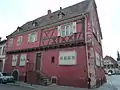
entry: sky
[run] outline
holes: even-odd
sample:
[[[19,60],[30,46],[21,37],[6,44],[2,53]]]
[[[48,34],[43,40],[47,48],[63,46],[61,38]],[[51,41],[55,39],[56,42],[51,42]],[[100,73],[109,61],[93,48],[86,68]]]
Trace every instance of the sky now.
[[[75,4],[84,0],[0,0],[0,37],[2,37],[2,41],[4,39],[15,30],[16,30],[18,26],[21,26],[27,22],[35,19],[39,17],[47,14],[47,10],[49,10],[49,8],[53,12],[60,9],[60,7],[64,8]],[[120,0],[94,0],[96,1],[98,14],[101,28],[103,36],[102,44],[103,50],[103,54],[104,56],[107,55],[111,56],[116,59],[117,57],[117,50],[119,50],[120,52],[120,26],[119,20],[120,22]]]

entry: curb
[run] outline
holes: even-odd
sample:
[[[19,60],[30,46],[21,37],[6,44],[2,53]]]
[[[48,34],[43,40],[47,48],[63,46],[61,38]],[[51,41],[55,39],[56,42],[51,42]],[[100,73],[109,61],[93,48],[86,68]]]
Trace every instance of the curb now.
[[[18,86],[27,88],[31,88],[37,90],[39,89],[37,88],[29,85],[25,85],[15,84],[8,83],[8,85]]]

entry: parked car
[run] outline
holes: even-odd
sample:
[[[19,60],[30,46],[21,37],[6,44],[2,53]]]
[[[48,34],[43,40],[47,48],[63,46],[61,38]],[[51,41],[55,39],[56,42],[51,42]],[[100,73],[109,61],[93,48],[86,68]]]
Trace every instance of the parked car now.
[[[108,76],[111,76],[113,74],[110,72],[108,72]]]
[[[5,84],[7,83],[7,78],[3,76],[3,75],[0,71],[0,83]]]
[[[4,73],[0,72],[0,83],[6,84],[7,83],[15,83],[15,80],[13,76],[9,75],[6,73]]]

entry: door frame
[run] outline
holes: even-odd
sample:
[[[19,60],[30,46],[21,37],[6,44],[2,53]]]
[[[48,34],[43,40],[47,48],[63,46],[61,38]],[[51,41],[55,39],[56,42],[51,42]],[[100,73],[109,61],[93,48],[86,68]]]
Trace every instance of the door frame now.
[[[19,80],[19,75],[20,77],[19,70],[17,69],[13,69],[11,75],[12,75],[14,71],[17,71],[18,73],[18,82]]]
[[[36,52],[35,55],[36,56],[35,59],[35,68],[34,66],[36,72],[36,64],[37,54],[40,53],[41,55],[40,62],[40,66],[39,73],[42,69],[41,70],[42,66],[42,52]]]

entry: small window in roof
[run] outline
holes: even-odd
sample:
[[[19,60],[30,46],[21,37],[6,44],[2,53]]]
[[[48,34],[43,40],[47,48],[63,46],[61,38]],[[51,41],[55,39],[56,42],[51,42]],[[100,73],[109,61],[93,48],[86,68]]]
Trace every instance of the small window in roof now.
[[[65,14],[64,13],[60,11],[58,14],[58,18],[60,19],[64,18],[62,17],[65,16]]]
[[[60,11],[58,13],[58,18],[60,19],[64,18],[62,17],[64,16],[66,15],[62,12],[62,7],[60,7]]]
[[[18,26],[17,29],[18,33],[22,28]]]
[[[33,21],[32,26],[34,27],[38,25],[38,23]]]

